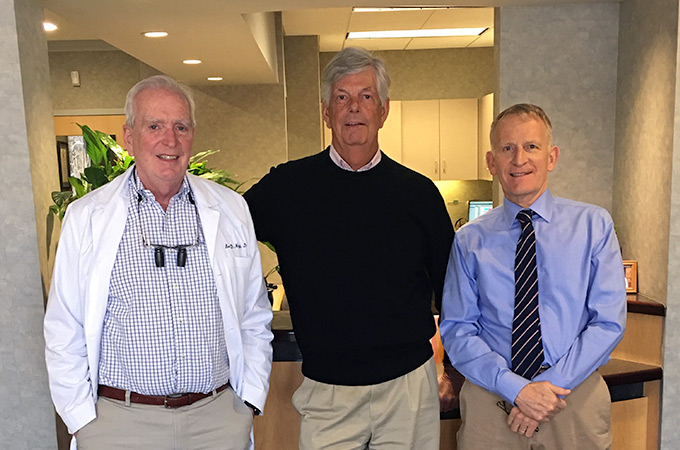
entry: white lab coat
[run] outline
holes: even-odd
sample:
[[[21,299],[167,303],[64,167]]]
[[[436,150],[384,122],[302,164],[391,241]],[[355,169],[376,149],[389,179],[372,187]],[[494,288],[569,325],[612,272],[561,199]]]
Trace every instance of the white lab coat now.
[[[96,418],[97,392],[101,334],[108,296],[110,277],[127,218],[129,200],[127,181],[132,172],[130,168],[125,174],[70,205],[62,226],[44,324],[47,366],[51,393],[56,409],[72,434]],[[273,337],[270,328],[272,314],[263,279],[259,252],[250,214],[246,203],[241,196],[222,186],[192,175],[187,175],[199,214],[216,283],[224,326],[230,369],[230,382],[237,395],[262,410],[267,396],[272,359],[271,341]]]

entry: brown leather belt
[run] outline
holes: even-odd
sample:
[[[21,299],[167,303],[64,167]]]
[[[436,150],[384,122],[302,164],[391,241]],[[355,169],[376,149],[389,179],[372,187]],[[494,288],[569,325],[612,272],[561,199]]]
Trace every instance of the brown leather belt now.
[[[190,405],[200,400],[225,390],[230,385],[227,383],[208,393],[194,393],[174,394],[166,396],[160,396],[144,395],[133,392],[130,392],[129,401],[133,403],[162,406],[169,408],[177,408]],[[126,391],[124,390],[104,385],[98,385],[98,395],[104,397],[121,401],[126,401]]]

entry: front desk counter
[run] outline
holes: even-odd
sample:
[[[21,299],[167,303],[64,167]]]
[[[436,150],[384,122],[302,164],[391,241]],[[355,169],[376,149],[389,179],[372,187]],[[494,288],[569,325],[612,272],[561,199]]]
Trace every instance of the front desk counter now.
[[[608,385],[612,399],[612,429],[614,440],[613,450],[650,450],[658,448],[658,438],[660,395],[660,385],[663,373],[661,366],[661,343],[663,320],[665,313],[665,306],[640,296],[628,295],[628,321],[627,330],[623,340],[615,350],[609,363],[599,369]],[[291,404],[292,395],[302,381],[301,366],[302,358],[296,343],[288,311],[275,311],[272,325],[274,357],[269,394],[263,416],[255,418],[255,450],[293,450],[298,448],[299,416]],[[456,450],[455,433],[460,425],[459,410],[441,413],[441,449]],[[440,347],[438,334],[434,339],[435,358],[441,361],[437,351]],[[440,361],[437,369],[441,371]]]

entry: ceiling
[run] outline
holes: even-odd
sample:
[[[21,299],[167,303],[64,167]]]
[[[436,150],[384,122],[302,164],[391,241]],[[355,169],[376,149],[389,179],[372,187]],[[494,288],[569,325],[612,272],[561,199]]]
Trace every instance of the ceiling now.
[[[578,0],[495,0],[441,1],[450,9],[379,12],[353,12],[352,6],[392,7],[403,5],[431,5],[431,2],[374,0],[368,5],[345,0],[190,0],[44,0],[45,20],[55,23],[59,29],[47,34],[50,51],[120,49],[158,70],[190,84],[207,84],[210,76],[222,76],[224,84],[253,84],[277,82],[276,30],[274,12],[281,11],[284,35],[319,35],[320,51],[337,51],[348,45],[358,45],[374,50],[409,50],[413,49],[493,46],[493,7],[523,4],[578,3]],[[469,27],[488,28],[481,36],[445,38],[403,38],[346,40],[349,31],[372,31]],[[146,38],[141,33],[153,30],[165,30],[170,34],[163,38]],[[201,59],[203,63],[196,65],[182,64],[184,59]],[[580,0],[584,3],[599,0]]]

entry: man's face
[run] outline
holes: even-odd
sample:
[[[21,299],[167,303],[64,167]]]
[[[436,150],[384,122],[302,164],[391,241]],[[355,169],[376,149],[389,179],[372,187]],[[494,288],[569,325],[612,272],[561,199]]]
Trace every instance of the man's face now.
[[[492,151],[487,153],[486,158],[491,174],[497,176],[507,199],[525,208],[529,207],[547,188],[548,182],[548,173],[555,168],[559,154],[558,147],[550,145],[547,134],[547,127],[542,121],[532,116],[511,115],[503,118],[497,126],[492,141]]]
[[[371,67],[360,72],[343,77],[333,85],[329,105],[323,104],[323,115],[326,125],[332,129],[332,139],[333,145],[340,155],[347,155],[351,149],[357,149],[368,152],[374,152],[378,150],[378,131],[383,125],[389,111],[389,98],[382,106],[378,91],[375,70]]]
[[[145,187],[156,195],[180,188],[190,158],[194,132],[190,116],[189,105],[183,96],[168,90],[151,88],[142,91],[135,97],[135,117],[134,128],[124,127],[124,137],[127,151],[135,158],[137,173]]]

